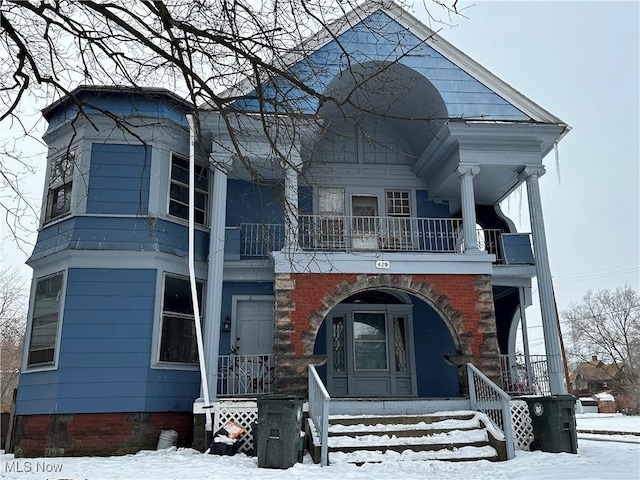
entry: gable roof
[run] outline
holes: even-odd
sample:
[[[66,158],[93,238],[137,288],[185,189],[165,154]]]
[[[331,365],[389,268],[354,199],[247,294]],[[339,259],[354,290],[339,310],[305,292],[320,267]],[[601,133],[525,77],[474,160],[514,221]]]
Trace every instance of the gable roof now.
[[[307,39],[281,59],[283,69],[300,74],[308,74],[308,83],[320,93],[340,71],[340,59],[344,67],[354,62],[397,61],[423,74],[438,89],[449,109],[449,117],[470,120],[511,121],[566,125],[563,121],[519,92],[441,37],[411,14],[390,0],[367,2],[350,11]],[[249,95],[254,89],[248,80],[226,93],[229,95]],[[322,73],[309,72],[309,65],[324,64]],[[251,110],[251,100],[237,103],[241,110]],[[315,113],[316,103],[310,102],[303,113]],[[351,57],[345,65],[343,58],[346,52]],[[385,34],[396,40],[391,41]]]

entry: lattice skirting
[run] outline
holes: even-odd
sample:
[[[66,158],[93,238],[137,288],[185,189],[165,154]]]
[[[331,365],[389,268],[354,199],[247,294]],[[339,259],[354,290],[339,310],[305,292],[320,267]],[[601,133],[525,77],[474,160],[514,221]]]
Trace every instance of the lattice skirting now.
[[[512,400],[510,403],[510,408],[511,414],[515,448],[519,450],[523,450],[528,451],[533,440],[533,428],[528,406],[527,402],[522,400]]]
[[[232,421],[242,426],[246,430],[239,439],[239,452],[251,452],[254,450],[253,441],[253,433],[251,425],[258,421],[258,415],[257,402],[249,400],[223,400],[215,403],[214,410],[213,429],[214,433],[225,425],[227,421]]]

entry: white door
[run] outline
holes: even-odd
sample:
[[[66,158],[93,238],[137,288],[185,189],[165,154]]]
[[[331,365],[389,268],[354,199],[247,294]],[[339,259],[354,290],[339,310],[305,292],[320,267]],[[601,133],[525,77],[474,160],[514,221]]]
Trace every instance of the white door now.
[[[378,238],[380,231],[379,227],[378,208],[378,197],[369,195],[352,195],[351,200],[352,219],[351,226],[351,246],[353,250],[376,250],[378,247]]]
[[[270,300],[238,300],[236,308],[235,337],[234,346],[238,355],[263,355],[273,353],[274,331],[274,302],[271,298]]]

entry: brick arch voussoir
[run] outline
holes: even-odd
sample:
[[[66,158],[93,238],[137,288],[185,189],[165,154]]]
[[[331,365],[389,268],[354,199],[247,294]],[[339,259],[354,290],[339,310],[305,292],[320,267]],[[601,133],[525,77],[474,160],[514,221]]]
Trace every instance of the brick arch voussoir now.
[[[303,337],[311,341],[305,342],[303,355],[312,356],[315,341],[319,328],[334,307],[352,295],[365,291],[383,288],[400,291],[414,296],[424,301],[435,310],[444,322],[452,337],[458,351],[464,354],[469,353],[470,349],[464,338],[468,336],[464,329],[462,313],[453,308],[447,296],[434,291],[432,285],[427,281],[414,281],[410,275],[377,275],[373,276],[359,275],[354,282],[344,280],[339,283],[334,290],[323,299],[320,306],[309,318],[308,329],[301,333]]]

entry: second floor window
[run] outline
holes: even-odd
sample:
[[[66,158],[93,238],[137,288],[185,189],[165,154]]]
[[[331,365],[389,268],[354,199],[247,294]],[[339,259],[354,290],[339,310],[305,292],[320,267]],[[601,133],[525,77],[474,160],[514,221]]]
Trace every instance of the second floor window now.
[[[172,153],[171,162],[170,184],[169,199],[169,215],[188,220],[189,216],[189,163],[187,159]],[[207,225],[208,207],[209,175],[209,170],[206,166],[200,165],[195,165],[194,220],[196,224]]]
[[[51,164],[48,182],[48,187],[45,222],[69,214],[71,210],[71,198],[73,182],[73,174],[75,162],[75,151],[69,151],[63,155],[54,159]]]

